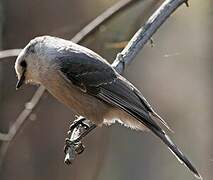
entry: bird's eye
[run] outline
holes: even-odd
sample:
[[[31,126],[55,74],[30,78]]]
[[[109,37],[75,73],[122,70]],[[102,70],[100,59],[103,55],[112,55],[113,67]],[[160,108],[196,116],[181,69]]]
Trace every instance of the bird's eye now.
[[[24,68],[28,67],[27,66],[26,60],[25,62],[24,60],[20,62],[20,66]]]

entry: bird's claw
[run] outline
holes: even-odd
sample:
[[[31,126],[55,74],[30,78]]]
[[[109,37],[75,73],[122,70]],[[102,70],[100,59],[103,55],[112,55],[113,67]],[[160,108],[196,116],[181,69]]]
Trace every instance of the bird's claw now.
[[[82,122],[86,119],[84,117],[80,117],[75,120],[74,121],[70,126],[69,129],[71,131],[75,130],[73,129],[80,125],[86,124]]]
[[[82,153],[86,147],[82,144],[81,139],[84,137],[96,127],[96,125],[92,123],[88,120],[86,118],[79,116],[81,117],[77,117],[77,119],[71,124],[69,129],[68,134],[69,137],[65,139],[65,144],[64,149],[65,157],[64,162],[68,165],[72,164],[72,163],[76,157],[76,155],[78,155]]]
[[[65,157],[64,162],[68,165],[72,164],[76,156],[77,155],[81,154],[84,151],[85,147],[80,140],[80,139],[76,138],[80,136],[80,133],[79,135],[75,137],[75,134],[76,130],[81,130],[85,131],[86,130],[90,127],[89,124],[88,124],[83,121],[87,120],[83,117],[77,117],[77,119],[70,125],[69,130],[67,133],[69,137],[65,139],[65,144],[64,149]]]
[[[82,152],[85,150],[85,146],[81,143],[83,142],[79,142],[75,144],[75,152],[78,154],[84,153]]]
[[[68,150],[69,149],[71,148],[72,150],[73,148],[76,154],[80,154],[84,151],[85,147],[82,143],[81,141],[72,141],[68,138],[65,139],[64,153],[67,154]]]

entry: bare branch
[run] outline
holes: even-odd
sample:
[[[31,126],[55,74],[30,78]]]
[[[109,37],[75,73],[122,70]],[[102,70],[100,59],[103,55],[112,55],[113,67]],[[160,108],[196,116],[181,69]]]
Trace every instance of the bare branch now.
[[[8,133],[0,133],[0,139],[3,141],[9,141],[10,139]]]
[[[124,70],[126,65],[130,64],[133,60],[134,58],[144,46],[146,42],[150,40],[152,36],[166,20],[178,7],[184,3],[187,3],[188,6],[188,1],[186,0],[165,0],[163,4],[155,11],[145,24],[145,25],[138,30],[132,38],[124,49],[123,49],[121,53],[118,53],[116,58],[112,65],[119,73],[123,73]]]
[[[18,56],[18,55],[21,51],[23,49],[10,49],[8,50],[4,50],[0,51],[0,59],[4,59],[5,58]]]
[[[9,130],[8,134],[5,134],[1,133],[0,136],[0,140],[5,141],[1,144],[0,155],[0,167],[3,162],[3,160],[6,154],[10,144],[15,137],[17,133],[20,129],[25,121],[29,116],[40,100],[42,96],[46,89],[42,86],[40,86],[35,93],[30,101],[26,104],[25,108],[20,114],[14,123]],[[139,0],[122,0],[112,6],[97,17],[86,26],[71,39],[72,42],[78,43],[80,42],[107,20],[112,17],[119,12],[132,3],[137,1]],[[10,49],[12,50],[8,50],[0,51],[0,59],[9,57],[16,56],[20,53],[21,49]],[[74,138],[78,138],[76,134],[75,136],[71,136]]]
[[[12,125],[9,130],[8,134],[6,135],[8,140],[2,143],[0,151],[0,167],[2,163],[5,155],[8,149],[11,142],[14,138],[17,133],[21,128],[26,119],[27,119],[39,101],[42,94],[44,93],[45,89],[42,85],[36,92],[33,96],[30,102],[26,103],[25,105],[25,109],[21,112],[16,120]]]
[[[87,35],[92,32],[96,29],[104,22],[110,18],[110,19],[115,15],[116,15],[122,10],[127,7],[132,3],[137,1],[139,0],[122,0],[120,1],[109,8],[105,11],[99,16],[97,17],[90,23],[86,26],[72,38],[72,41],[77,43],[85,38],[86,36]]]

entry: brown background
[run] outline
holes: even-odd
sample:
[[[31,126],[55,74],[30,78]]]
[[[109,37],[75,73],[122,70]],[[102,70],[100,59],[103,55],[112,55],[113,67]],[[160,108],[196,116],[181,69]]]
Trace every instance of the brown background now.
[[[153,106],[167,121],[176,133],[171,135],[172,137],[199,169],[205,180],[211,180],[213,175],[212,171],[213,167],[212,98],[212,82],[213,68],[212,54],[213,40],[212,36],[213,28],[213,5],[211,0],[200,1],[192,0],[190,8],[182,6],[160,29],[154,36],[155,45],[152,49],[148,44],[126,71],[125,76],[138,87]],[[84,140],[87,150],[69,167],[63,164],[63,150],[64,140],[69,123],[74,117],[70,111],[46,93],[32,115],[16,138],[10,148],[0,171],[0,180],[42,180],[46,179],[97,180],[119,179],[126,180],[132,179],[165,180],[181,180],[185,179],[190,180],[195,178],[181,165],[158,139],[150,134],[130,130],[119,125],[97,129]],[[85,25],[108,7],[116,2],[115,0],[5,0],[1,2],[0,22],[1,26],[1,49],[22,48],[32,38],[39,35],[49,34],[69,39]],[[157,0],[143,0],[130,8],[100,28],[97,32],[92,34],[83,44],[97,52],[110,61],[114,60],[116,53],[122,49],[116,49],[111,46],[113,42],[127,41],[136,30],[145,20],[156,7]],[[16,79],[14,69],[14,57],[9,61],[0,63],[0,131],[6,132],[35,90],[35,87],[26,87],[19,91],[15,91]]]

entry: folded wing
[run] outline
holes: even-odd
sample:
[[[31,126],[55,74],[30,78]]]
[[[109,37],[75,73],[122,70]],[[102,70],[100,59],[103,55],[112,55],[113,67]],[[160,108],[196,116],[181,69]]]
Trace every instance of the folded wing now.
[[[187,158],[177,147],[166,134],[160,126],[155,122],[150,115],[150,113],[154,116],[158,118],[164,125],[168,127],[166,123],[161,117],[157,115],[149,104],[139,91],[130,83],[125,79],[116,73],[115,71],[105,60],[95,53],[87,49],[79,47],[77,44],[78,48],[69,47],[64,56],[58,57],[59,62],[61,62],[61,67],[60,71],[69,79],[70,83],[72,83],[82,90],[99,99],[114,106],[118,107],[131,115],[149,129],[163,141],[176,156],[182,162],[198,177],[201,177],[197,171],[192,164]],[[80,51],[76,51],[77,48]]]

